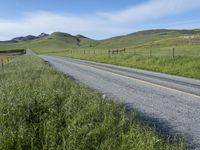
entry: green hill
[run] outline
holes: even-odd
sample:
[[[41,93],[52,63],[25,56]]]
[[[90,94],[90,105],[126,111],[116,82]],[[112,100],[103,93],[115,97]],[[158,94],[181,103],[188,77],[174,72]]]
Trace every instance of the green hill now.
[[[200,35],[200,30],[145,30],[147,31],[142,31],[127,35],[123,36],[115,37],[109,39],[103,40],[101,44],[98,46],[103,47],[141,47],[149,45],[154,45],[156,42],[157,46],[158,44],[162,45],[163,43],[166,44],[168,45],[166,46],[174,46],[174,43],[177,43],[177,38],[180,42],[180,39],[184,41],[187,40],[183,37],[186,36],[195,36]],[[190,38],[186,39],[189,41]],[[183,44],[182,42],[179,44]],[[173,41],[175,42],[172,42]],[[172,43],[169,43],[170,42]]]
[[[77,49],[83,47],[90,47],[91,44],[95,44],[97,43],[96,41],[80,35],[76,36],[71,35],[66,33],[59,32],[55,32],[50,35],[39,38],[27,40],[15,41],[12,42],[10,39],[10,41],[0,42],[0,50],[6,50],[20,48],[29,48],[38,53],[47,53],[51,52],[62,51],[72,49]]]
[[[0,50],[12,49],[19,48],[30,48],[38,53],[46,53],[63,51],[68,50],[79,50],[83,49],[88,50],[92,50],[97,49],[106,50],[112,48],[126,48],[131,50],[134,49],[146,49],[151,48],[158,49],[164,49],[169,47],[173,47],[177,46],[184,47],[190,46],[190,49],[195,49],[195,50],[200,48],[200,30],[196,29],[197,30],[173,30],[159,29],[157,30],[149,30],[137,32],[130,34],[122,36],[115,37],[103,40],[94,40],[84,36],[80,35],[75,36],[65,33],[59,32],[55,32],[49,35],[42,36],[34,38],[30,38],[25,40],[12,41],[6,42],[0,42]],[[31,36],[26,36],[29,37]]]

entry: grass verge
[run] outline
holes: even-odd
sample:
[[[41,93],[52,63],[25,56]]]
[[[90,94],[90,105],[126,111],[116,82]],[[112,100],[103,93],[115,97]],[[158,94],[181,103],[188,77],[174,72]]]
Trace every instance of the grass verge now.
[[[52,55],[54,55],[67,57],[76,58],[80,59],[93,61],[103,63],[112,64],[129,67],[142,69],[159,72],[175,75],[188,77],[198,79],[200,79],[200,58],[198,57],[194,57],[178,56],[173,59],[171,57],[161,56],[157,56],[159,57],[153,56],[151,57],[131,54],[124,54],[109,56],[105,54],[103,55],[86,54],[88,55],[81,54],[78,54],[56,53]]]
[[[119,104],[114,103],[112,100],[104,99],[98,94],[75,82],[66,77],[62,74],[55,71],[46,65],[38,58],[30,56],[22,56],[17,58],[5,67],[4,73],[0,69],[0,149],[8,150],[12,149],[21,150],[56,150],[65,150],[63,149],[72,150],[129,150],[133,149],[138,150],[151,150],[155,149],[164,150],[180,150],[185,149],[184,144],[173,142],[169,142],[165,139],[160,137],[153,129],[146,126],[137,119],[137,114],[132,112],[130,114],[126,112],[124,108]]]

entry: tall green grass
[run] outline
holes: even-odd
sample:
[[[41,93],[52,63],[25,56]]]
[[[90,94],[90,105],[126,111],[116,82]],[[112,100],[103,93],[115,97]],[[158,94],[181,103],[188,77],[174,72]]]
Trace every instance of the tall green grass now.
[[[179,56],[175,56],[175,60],[171,57],[167,56],[150,56],[152,57],[132,53],[113,55],[109,56],[108,54],[102,54],[104,55],[98,54],[85,54],[76,53],[72,54],[66,53],[57,53],[53,54],[49,54],[52,55],[62,56],[81,59],[104,63],[113,64],[117,65],[143,69],[148,70],[165,73],[182,76],[200,79],[200,58],[199,56],[195,57]]]
[[[0,149],[3,150],[84,150],[149,150],[157,149],[162,150],[178,150],[185,149],[184,144],[170,143],[159,136],[156,132],[139,121],[136,113],[127,113],[123,107],[109,99],[104,99],[98,94],[77,83],[60,73],[55,72],[52,68],[42,63],[42,61],[38,58],[30,56],[17,57],[12,63],[6,65],[4,72],[0,69]]]

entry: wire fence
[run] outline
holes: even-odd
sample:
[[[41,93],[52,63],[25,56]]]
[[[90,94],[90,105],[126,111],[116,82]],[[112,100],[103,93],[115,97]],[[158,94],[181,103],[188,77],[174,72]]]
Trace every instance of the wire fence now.
[[[26,49],[14,49],[10,50],[1,50],[0,53],[0,67],[1,71],[5,72],[4,71],[5,69],[5,66],[11,62],[13,58],[17,56],[26,54]]]
[[[11,62],[14,57],[15,56],[4,56],[0,55],[0,66],[1,64],[0,68],[4,73],[5,67],[5,66]]]
[[[116,56],[133,55],[138,56],[155,57],[170,57],[174,59],[177,57],[200,57],[200,49],[195,49],[177,48],[168,48],[162,49],[164,48],[150,49],[131,49],[123,48],[121,49],[117,49],[111,50],[113,49],[105,50],[69,50],[63,51],[60,53],[64,53],[67,55],[98,55],[96,56],[100,55],[111,56],[109,57]]]

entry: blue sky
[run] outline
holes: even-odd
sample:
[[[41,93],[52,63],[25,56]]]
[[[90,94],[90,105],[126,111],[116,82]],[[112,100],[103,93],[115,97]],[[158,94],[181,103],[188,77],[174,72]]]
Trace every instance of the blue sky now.
[[[50,33],[57,31],[65,32],[76,35],[77,34],[81,34],[97,39],[101,39],[108,38],[113,36],[131,33],[140,30],[161,28],[176,29],[183,29],[200,28],[200,0],[128,0],[124,1],[120,0],[51,0],[22,0],[18,1],[10,0],[0,0],[1,3],[0,8],[0,40],[6,40],[18,36],[22,36],[30,34],[37,35],[43,32]]]

